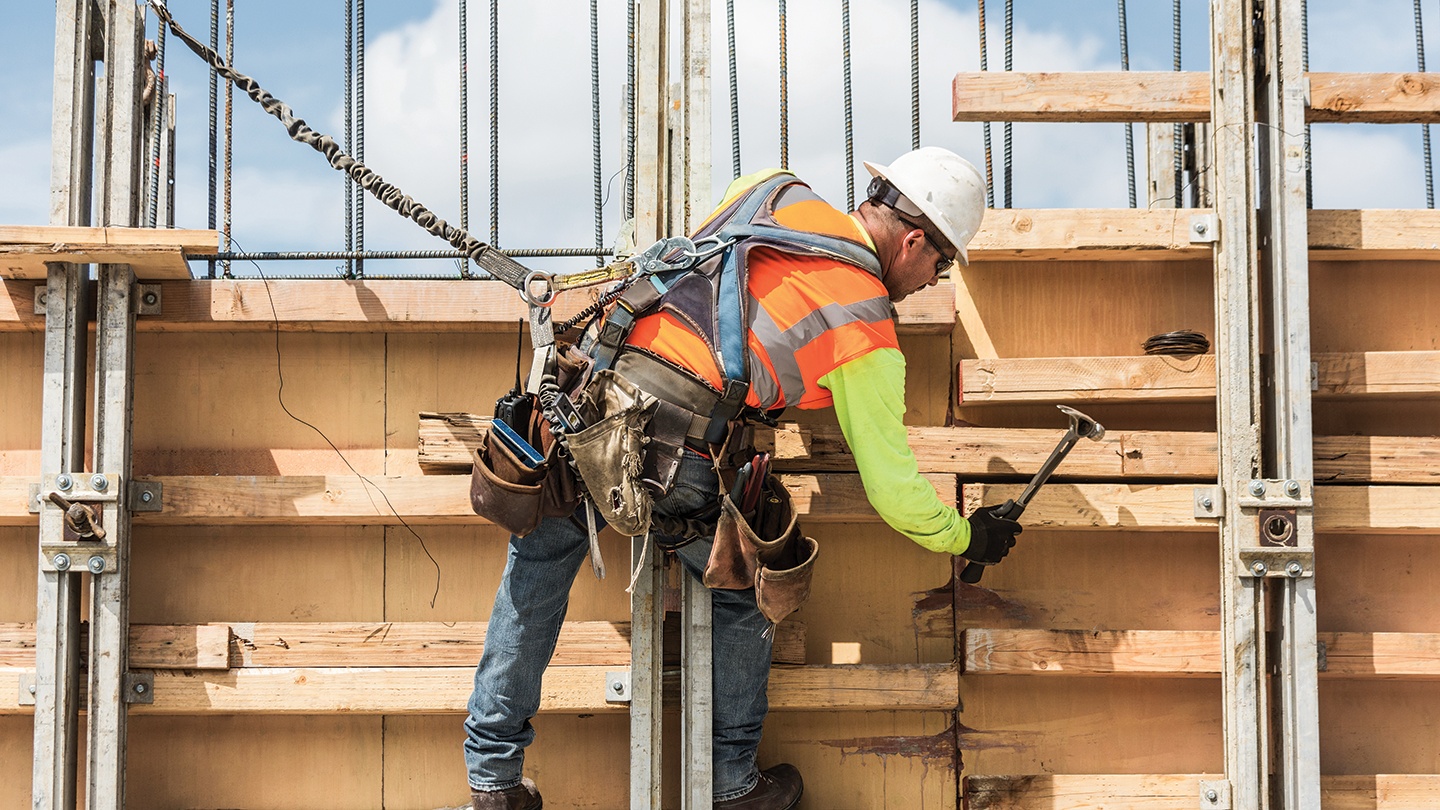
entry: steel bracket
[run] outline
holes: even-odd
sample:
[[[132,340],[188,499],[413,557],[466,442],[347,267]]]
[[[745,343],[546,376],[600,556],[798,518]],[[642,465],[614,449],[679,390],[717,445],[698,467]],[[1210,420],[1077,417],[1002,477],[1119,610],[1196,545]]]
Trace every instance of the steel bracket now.
[[[37,704],[37,680],[34,670],[27,670],[20,673],[18,681],[18,705],[25,706],[32,706]]]
[[[122,681],[123,695],[123,702],[131,704],[154,704],[154,672],[138,672],[132,671],[125,673]]]
[[[32,501],[39,513],[40,530],[39,567],[46,571],[87,571],[93,574],[114,573],[118,570],[117,552],[112,533],[104,539],[77,536],[66,526],[62,509],[47,499],[50,493],[57,493],[72,503],[80,503],[97,508],[97,522],[108,528],[114,525],[121,487],[126,485],[119,474],[107,473],[72,472],[48,474],[42,478]]]
[[[1328,669],[1328,649],[1325,641],[1321,640],[1317,640],[1316,644],[1317,660],[1317,672],[1326,672]]]
[[[162,512],[163,485],[160,481],[146,480],[131,480],[129,487],[128,509],[132,512]]]
[[[1236,494],[1235,504],[1240,510],[1287,509],[1313,508],[1313,482],[1294,479],[1253,479],[1244,486],[1241,492]]]
[[[1198,519],[1217,518],[1224,516],[1224,489],[1218,486],[1209,486],[1207,487],[1195,487],[1193,491],[1194,517]]]
[[[1228,780],[1199,780],[1199,802],[1198,807],[1202,810],[1231,810],[1231,787]]]
[[[623,671],[612,671],[606,673],[605,699],[607,703],[619,704],[624,703],[630,703],[632,699],[630,673],[627,669]]]
[[[149,283],[136,284],[137,289],[135,298],[137,315],[152,315],[157,316],[162,313],[162,293],[161,284]]]
[[[1188,235],[1189,241],[1193,244],[1216,243],[1218,239],[1218,220],[1212,212],[1211,214],[1195,214],[1190,217]]]
[[[48,285],[43,283],[38,285],[34,288],[33,295],[33,314],[43,316],[47,314]]]

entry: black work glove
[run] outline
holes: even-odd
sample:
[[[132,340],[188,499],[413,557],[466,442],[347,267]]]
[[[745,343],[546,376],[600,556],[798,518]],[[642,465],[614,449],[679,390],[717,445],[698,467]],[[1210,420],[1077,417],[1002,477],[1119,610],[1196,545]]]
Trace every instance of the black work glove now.
[[[1023,527],[1015,520],[994,517],[992,511],[996,506],[979,508],[968,518],[971,528],[971,537],[969,545],[961,556],[984,565],[994,565],[1001,561],[1015,544],[1015,536],[1023,532]]]

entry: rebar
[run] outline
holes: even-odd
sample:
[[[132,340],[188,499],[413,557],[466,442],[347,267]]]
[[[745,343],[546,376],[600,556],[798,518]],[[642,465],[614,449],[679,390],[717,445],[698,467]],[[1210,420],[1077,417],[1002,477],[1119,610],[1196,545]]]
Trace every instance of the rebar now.
[[[1004,198],[1004,207],[1008,209],[1013,207],[1013,124],[1007,120],[1004,124],[1003,140],[1004,178],[1005,189]],[[1013,33],[1014,27],[1013,0],[1005,0],[1005,71],[1009,72],[1013,70]]]
[[[845,173],[847,188],[847,211],[853,211],[855,207],[855,190],[853,134],[852,74],[850,26],[850,9],[849,0],[841,0],[842,24],[843,97],[844,111],[845,149]]]
[[[468,208],[468,189],[469,185],[468,160],[468,45],[467,40],[468,28],[467,13],[469,0],[458,0],[458,51],[459,73],[459,146],[460,150],[459,161],[460,220],[462,229],[468,230],[469,225]]]
[[[1311,140],[1311,125],[1307,122],[1304,126],[1304,152],[1306,183],[1306,195],[1307,209],[1313,208],[1313,186]],[[1302,71],[1308,74],[1309,70],[1308,15],[1308,0],[1300,0],[1301,18],[1302,64]]]
[[[213,231],[217,229],[217,182],[218,160],[218,73],[212,65],[209,72],[209,104],[208,111],[209,133],[208,172],[208,228]],[[219,0],[211,0],[210,47],[212,51],[219,51]],[[208,263],[207,277],[216,278],[216,264],[212,261]]]
[[[348,250],[344,251],[262,251],[246,252],[226,251],[207,254],[187,254],[188,260],[263,261],[294,261],[360,259],[389,260],[416,260],[465,258],[466,253],[456,250]],[[612,255],[611,251],[602,248],[580,247],[576,248],[534,248],[499,251],[510,258],[583,258]]]
[[[223,250],[229,250],[231,242],[232,218],[233,101],[233,86],[227,82],[225,96],[225,125],[224,160],[222,245]],[[227,65],[234,65],[234,0],[226,0],[226,53],[225,60]],[[232,268],[229,262],[223,262],[223,273],[224,277],[230,277]]]
[[[1422,129],[1422,135],[1427,208],[1431,209],[1435,208],[1433,167],[1430,128],[1428,124],[1423,124]],[[1418,71],[1422,73],[1426,72],[1423,32],[1423,21],[1421,0],[1414,0],[1415,33]]]
[[[1134,141],[1133,123],[1124,123],[1125,138],[1129,208],[1137,208],[1137,195]],[[1128,30],[1126,10],[1126,0],[1118,0],[1118,19],[1121,66],[1122,71],[1129,71],[1128,44]]]
[[[490,137],[490,244],[498,247],[499,241],[499,80],[498,76],[499,54],[498,27],[498,0],[491,0],[490,9]]]
[[[353,10],[355,0],[343,0],[345,8],[344,25],[343,113],[343,129],[345,150],[350,151],[354,149],[353,130],[353,72],[354,54]],[[344,197],[344,228],[345,246],[347,251],[354,251],[354,215],[353,211],[354,197],[353,181],[348,174],[342,177]],[[353,277],[354,271],[353,262],[347,260],[345,267],[345,277]]]
[[[1174,204],[1176,208],[1183,207],[1183,192],[1184,154],[1185,144],[1183,124],[1175,123],[1172,130],[1173,144],[1173,172]],[[1181,71],[1182,48],[1181,43],[1181,0],[1172,0],[1172,69],[1176,72]],[[1196,167],[1195,173],[1198,175],[1202,168]],[[1195,177],[1196,185],[1198,195],[1198,177]]]
[[[626,175],[624,192],[624,217],[627,222],[634,217],[635,188],[636,126],[636,0],[626,0],[627,8],[627,73],[626,96]],[[733,54],[733,32],[731,38]]]
[[[779,0],[778,7],[779,37],[779,132],[780,168],[788,171],[788,87],[787,64],[787,21],[786,0]]]
[[[365,154],[365,44],[365,0],[356,0],[355,27],[355,99],[354,104],[355,126],[355,142],[353,154],[356,160],[363,163]],[[353,186],[355,234],[354,247],[356,251],[364,252],[365,208],[365,191],[357,184]],[[354,277],[364,277],[363,258],[355,260],[353,268]]]
[[[910,1],[911,72],[911,148],[917,150],[920,146],[920,59],[919,36],[919,0]]]
[[[987,206],[993,209],[995,204],[994,187],[994,175],[992,141],[990,121],[986,121],[982,124],[986,177],[986,184]],[[980,61],[980,70],[984,72],[988,71],[988,49],[986,37],[986,22],[985,18],[986,0],[977,0]]]
[[[599,20],[598,11],[598,0],[590,0],[590,29],[592,100],[592,152],[595,220],[595,243],[597,250],[602,248],[604,240],[603,211],[604,200],[603,189],[600,95]],[[597,266],[603,264],[597,259]]]
[[[151,100],[154,123],[152,130],[152,145],[150,167],[149,200],[146,223],[147,227],[157,227],[160,187],[161,146],[162,132],[164,128],[166,92],[165,56],[166,52],[166,28],[162,23],[157,25],[156,43],[155,80]]]
[[[732,169],[734,178],[738,178],[741,174],[740,122],[738,102],[738,82],[734,0],[727,0],[727,25],[729,69],[730,112],[732,144]]]

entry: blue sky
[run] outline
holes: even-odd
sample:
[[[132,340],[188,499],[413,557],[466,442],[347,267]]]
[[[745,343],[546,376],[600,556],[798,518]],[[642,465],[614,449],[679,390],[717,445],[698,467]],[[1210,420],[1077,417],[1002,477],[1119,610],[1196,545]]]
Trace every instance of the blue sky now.
[[[583,246],[594,243],[591,154],[588,4],[574,0],[501,3],[500,245],[508,247]],[[367,164],[452,221],[459,220],[456,0],[389,1],[367,6]],[[314,152],[289,141],[280,125],[243,96],[235,101],[234,238],[248,249],[337,249],[343,246],[342,181]],[[43,223],[46,219],[54,26],[53,3],[25,0],[9,9],[0,37],[0,150],[0,223]],[[236,63],[320,130],[341,135],[343,3],[237,0]],[[838,3],[833,0],[789,0],[790,165],[837,205],[845,202]],[[1015,205],[1029,207],[1117,207],[1127,205],[1122,125],[1031,125],[1015,126]],[[856,158],[888,162],[909,145],[908,0],[852,0]],[[1315,126],[1316,207],[1424,207],[1419,127]],[[1310,0],[1311,67],[1316,70],[1402,71],[1416,68],[1412,3],[1399,0]],[[1116,3],[1020,0],[1016,2],[1015,69],[1020,70],[1100,70],[1120,67]],[[982,162],[980,126],[949,122],[949,77],[979,67],[975,4],[923,0],[922,5],[922,138]],[[747,170],[778,163],[777,4],[737,0],[743,163]],[[203,228],[207,221],[207,71],[171,37],[167,68],[178,102],[177,225]],[[488,2],[470,0],[470,224],[483,239],[489,231]],[[624,4],[601,0],[603,171],[607,178],[623,166],[621,101],[624,60]],[[1128,2],[1131,69],[1169,70],[1171,65],[1170,2]],[[715,183],[728,180],[730,141],[723,2],[715,2]],[[371,248],[439,248],[439,242],[373,202],[367,206],[366,243]],[[1208,69],[1208,7],[1202,0],[1183,0],[1184,69]],[[209,2],[172,0],[172,12],[195,34],[208,32]],[[988,6],[991,70],[1003,67],[1003,2]],[[605,210],[606,243],[614,239],[621,221],[618,180]],[[1427,4],[1432,41],[1440,37],[1440,4]],[[410,271],[447,272],[433,262]],[[1000,130],[994,129],[998,166]]]

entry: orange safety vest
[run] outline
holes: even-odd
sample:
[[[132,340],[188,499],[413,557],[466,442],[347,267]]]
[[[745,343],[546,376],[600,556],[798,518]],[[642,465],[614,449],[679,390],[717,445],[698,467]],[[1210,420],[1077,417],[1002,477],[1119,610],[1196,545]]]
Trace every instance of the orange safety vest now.
[[[742,263],[747,292],[745,299],[749,385],[745,406],[766,412],[786,407],[821,408],[832,405],[831,392],[819,386],[819,380],[842,364],[880,348],[898,348],[893,306],[883,285],[867,234],[854,218],[833,208],[793,175],[780,173],[746,187],[723,202],[697,232],[696,239],[736,230],[737,217],[753,209],[755,213],[737,228],[748,235],[734,247],[735,260]],[[718,353],[718,329],[715,318],[701,316],[683,303],[684,295],[666,294],[655,312],[636,319],[624,345],[641,349],[687,371],[719,392],[726,388]],[[823,249],[837,240],[849,243],[847,253]],[[866,267],[848,256],[865,260]]]

